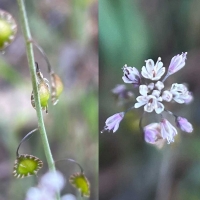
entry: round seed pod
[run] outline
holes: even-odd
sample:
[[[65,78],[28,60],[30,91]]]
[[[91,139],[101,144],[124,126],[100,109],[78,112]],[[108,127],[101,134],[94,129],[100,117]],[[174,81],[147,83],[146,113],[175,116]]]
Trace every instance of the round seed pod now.
[[[13,17],[9,13],[5,11],[0,9],[0,50],[2,50],[8,46],[14,39],[16,35],[17,31],[17,25]]]
[[[82,197],[90,197],[90,184],[88,180],[84,174],[82,173],[76,173],[72,175],[69,180],[70,184],[80,191]]]
[[[25,154],[21,154],[16,158],[13,171],[13,175],[17,178],[22,178],[27,177],[32,175],[36,175],[40,168],[41,169],[43,165],[43,162],[38,158],[32,155]]]

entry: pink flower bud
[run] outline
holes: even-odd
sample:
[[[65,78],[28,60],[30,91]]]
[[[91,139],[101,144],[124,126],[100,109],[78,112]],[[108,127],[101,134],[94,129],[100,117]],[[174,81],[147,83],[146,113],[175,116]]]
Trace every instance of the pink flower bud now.
[[[147,143],[155,144],[158,139],[159,137],[160,139],[160,125],[157,123],[152,123],[144,127],[144,138]]]
[[[103,132],[105,130],[111,131],[112,129],[113,133],[117,131],[119,127],[119,125],[121,121],[124,117],[125,112],[124,114],[124,112],[119,112],[121,113],[117,113],[112,116],[111,116],[106,120],[104,130],[100,132]]]
[[[176,119],[177,128],[178,126],[182,131],[190,133],[193,131],[193,127],[191,123],[189,122],[188,121],[186,118],[178,117]]]
[[[183,52],[180,56],[179,54],[173,57],[171,60],[168,71],[168,75],[174,74],[176,72],[185,66],[185,62],[187,53],[186,51],[184,54]]]

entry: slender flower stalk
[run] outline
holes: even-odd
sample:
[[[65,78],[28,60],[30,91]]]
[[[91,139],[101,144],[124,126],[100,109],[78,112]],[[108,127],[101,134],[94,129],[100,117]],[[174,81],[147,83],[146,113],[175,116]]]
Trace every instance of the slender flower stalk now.
[[[42,141],[44,149],[45,154],[50,171],[55,171],[55,166],[52,154],[50,148],[46,132],[45,128],[44,123],[42,112],[40,104],[40,100],[38,92],[37,81],[36,77],[35,64],[33,49],[33,46],[31,42],[30,43],[31,37],[30,29],[29,27],[28,20],[25,7],[24,0],[18,0],[18,4],[20,12],[21,22],[22,29],[26,44],[26,48],[28,63],[30,71],[32,83],[34,99],[35,99],[35,104],[38,121],[38,125]],[[57,192],[57,200],[61,199],[60,198],[60,196]]]

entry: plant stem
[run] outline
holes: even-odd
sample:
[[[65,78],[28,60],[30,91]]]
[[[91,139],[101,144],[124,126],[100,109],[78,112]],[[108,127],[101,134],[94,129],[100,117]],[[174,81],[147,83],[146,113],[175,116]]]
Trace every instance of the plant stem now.
[[[47,161],[49,169],[49,170],[54,171],[55,171],[55,165],[52,154],[50,148],[46,132],[43,118],[38,91],[38,89],[36,77],[35,63],[33,50],[33,46],[31,42],[30,41],[32,40],[27,16],[25,7],[24,0],[17,0],[20,12],[21,22],[22,29],[26,44],[26,48],[28,63],[30,71],[32,82],[33,91],[35,102],[36,111],[37,115],[38,122],[38,126],[40,133],[44,149],[45,154]],[[58,193],[57,195],[57,200],[61,199],[60,198],[60,196]]]

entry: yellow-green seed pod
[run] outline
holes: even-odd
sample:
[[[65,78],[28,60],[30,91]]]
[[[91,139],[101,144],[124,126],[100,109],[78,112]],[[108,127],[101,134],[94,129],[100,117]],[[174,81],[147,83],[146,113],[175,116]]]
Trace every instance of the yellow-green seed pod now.
[[[50,98],[50,90],[48,85],[44,82],[42,83],[40,83],[38,87],[39,94],[41,106],[43,109],[47,107],[49,98]]]
[[[70,184],[80,191],[82,197],[90,197],[90,184],[88,180],[84,174],[82,173],[76,173],[72,175],[69,180]]]
[[[61,79],[57,74],[53,73],[51,73],[51,98],[53,105],[56,105],[58,101],[58,99],[62,92],[64,87]]]
[[[38,90],[40,101],[41,106],[44,111],[45,109],[47,114],[48,112],[48,101],[50,97],[50,90],[48,82],[49,81],[45,78],[43,78],[43,74],[41,73],[37,62],[36,65],[36,71],[38,87]],[[31,103],[34,108],[35,108],[35,102],[33,93],[32,91],[31,98]]]
[[[13,175],[17,178],[22,178],[27,177],[32,175],[36,175],[40,168],[41,169],[43,165],[43,162],[38,158],[32,155],[25,154],[21,154],[16,158],[13,171]]]
[[[44,81],[38,84],[38,90],[40,101],[41,106],[44,111],[45,109],[47,113],[48,111],[47,112],[48,105],[48,101],[50,97],[50,92],[49,85]],[[35,108],[35,102],[34,97],[32,92],[31,99],[31,103],[34,108]]]
[[[7,12],[0,9],[0,50],[2,50],[8,46],[14,39],[17,31],[17,25],[13,17]]]

